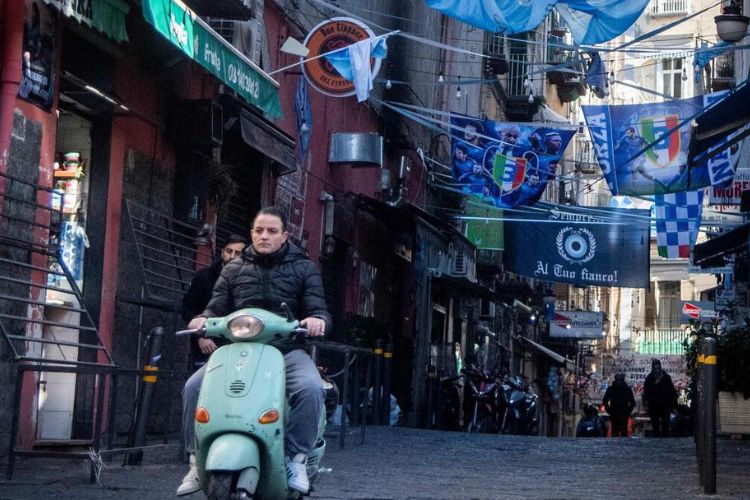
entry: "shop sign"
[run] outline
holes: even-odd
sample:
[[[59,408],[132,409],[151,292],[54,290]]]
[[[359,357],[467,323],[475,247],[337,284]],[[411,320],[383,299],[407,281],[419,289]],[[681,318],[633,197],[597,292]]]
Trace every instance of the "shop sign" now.
[[[278,90],[278,83],[267,75],[246,57],[206,24],[193,12],[179,0],[142,0],[144,18],[161,34],[188,56],[235,91],[246,101],[262,110],[272,118],[278,118],[282,116]]]
[[[550,337],[559,338],[596,339],[601,339],[603,331],[603,315],[601,312],[557,311],[554,315],[553,319],[550,323]]]
[[[706,301],[683,301],[680,316],[680,322],[683,324],[688,324],[691,320],[700,321],[713,319],[719,317],[718,313],[715,309],[714,302]]]
[[[23,35],[22,60],[22,76],[18,92],[18,97],[38,106],[46,111],[50,111],[55,92],[56,35],[58,22],[56,12],[34,0],[26,0],[25,18]]]
[[[344,97],[354,95],[355,91],[353,83],[343,78],[326,59],[323,54],[342,48],[375,36],[371,29],[355,19],[343,17],[339,17],[322,22],[312,29],[304,40],[304,45],[310,50],[303,65],[303,72],[307,80],[315,89],[324,94],[335,97]],[[381,59],[377,58],[371,58],[372,74],[376,75],[380,69]]]
[[[742,192],[746,190],[750,189],[750,169],[739,168],[735,173],[733,182],[727,188],[722,188],[714,186],[709,189],[709,205],[740,205]]]

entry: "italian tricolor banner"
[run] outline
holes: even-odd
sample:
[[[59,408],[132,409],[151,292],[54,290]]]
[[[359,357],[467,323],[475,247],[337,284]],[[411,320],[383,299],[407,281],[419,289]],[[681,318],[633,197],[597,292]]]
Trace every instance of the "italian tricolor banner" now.
[[[512,192],[519,188],[524,182],[527,165],[527,160],[523,158],[516,158],[505,156],[500,154],[496,154],[494,159],[493,172],[493,176],[496,184],[500,187],[502,195]]]

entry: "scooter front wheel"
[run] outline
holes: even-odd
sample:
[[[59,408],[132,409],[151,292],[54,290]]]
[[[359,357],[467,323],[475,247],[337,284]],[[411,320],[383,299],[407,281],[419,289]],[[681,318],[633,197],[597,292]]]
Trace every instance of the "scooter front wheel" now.
[[[241,493],[233,492],[233,486],[236,482],[236,472],[224,471],[215,471],[210,473],[207,491],[207,496],[208,500],[240,500],[252,498],[243,490]]]

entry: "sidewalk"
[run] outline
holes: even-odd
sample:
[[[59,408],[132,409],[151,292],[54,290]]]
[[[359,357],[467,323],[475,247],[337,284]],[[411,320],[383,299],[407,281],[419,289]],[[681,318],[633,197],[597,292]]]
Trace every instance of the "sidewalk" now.
[[[436,499],[575,498],[613,499],[618,498],[682,499],[702,497],[692,439],[562,439],[441,432],[399,428],[375,427],[367,429],[365,444],[360,446],[356,429],[348,435],[346,450],[339,450],[336,435],[331,437],[323,466],[333,470],[324,474],[313,499]],[[177,448],[175,444],[146,452],[143,466],[121,466],[122,456],[108,463],[101,473],[102,486],[88,483],[88,462],[45,459],[19,459],[13,481],[0,480],[0,500],[15,500],[35,498],[152,500],[174,498],[174,491],[186,469],[185,465],[177,463]],[[750,494],[750,441],[719,439],[717,448],[718,464],[717,494],[714,498],[748,498]],[[199,494],[186,498],[199,500]]]

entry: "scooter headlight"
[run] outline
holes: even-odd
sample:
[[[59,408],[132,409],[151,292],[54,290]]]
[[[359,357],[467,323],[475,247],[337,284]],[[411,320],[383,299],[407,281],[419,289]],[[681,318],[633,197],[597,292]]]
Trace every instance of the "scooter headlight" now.
[[[249,339],[254,337],[261,333],[264,326],[262,321],[257,317],[250,315],[242,315],[233,319],[228,323],[228,327],[233,337],[240,339]]]

